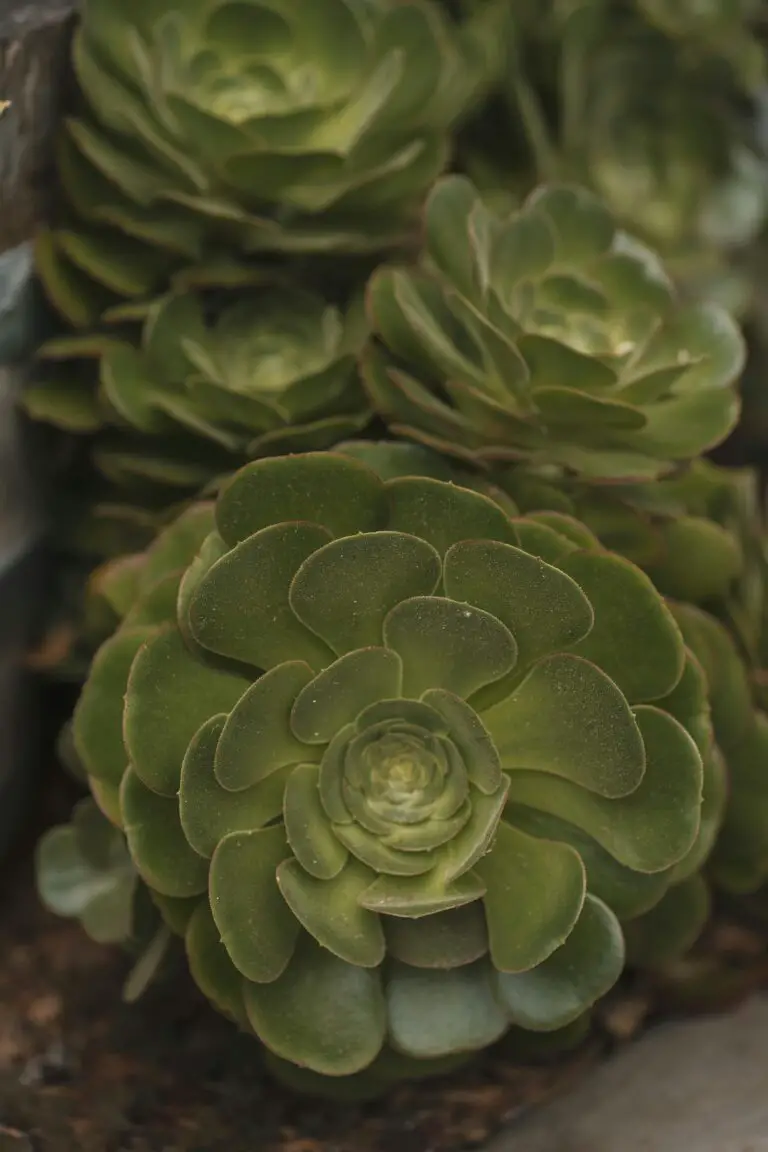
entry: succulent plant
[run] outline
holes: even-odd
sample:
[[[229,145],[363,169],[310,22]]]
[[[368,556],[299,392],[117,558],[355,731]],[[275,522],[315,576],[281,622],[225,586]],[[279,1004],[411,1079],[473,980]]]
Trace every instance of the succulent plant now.
[[[123,999],[128,1002],[136,1001],[166,969],[173,940],[173,934],[150,897],[135,868],[123,833],[108,820],[90,797],[77,803],[69,823],[50,828],[37,845],[35,864],[39,895],[44,906],[59,916],[78,920],[88,936],[98,944],[119,945],[134,958],[123,986]],[[166,909],[165,919],[173,918],[172,909]]]
[[[717,887],[736,892],[754,892],[768,877],[768,728],[766,724],[764,617],[766,605],[765,531],[759,505],[759,477],[750,469],[724,469],[707,460],[698,460],[682,475],[646,485],[617,485],[603,490],[532,474],[524,468],[502,470],[484,477],[468,475],[425,447],[406,443],[361,441],[337,446],[387,478],[432,474],[463,484],[473,484],[503,507],[512,498],[527,519],[556,530],[565,517],[576,518],[597,535],[604,547],[634,561],[650,575],[656,588],[668,597],[686,641],[703,674],[712,713],[714,748],[701,743],[705,769],[703,824],[708,830],[698,841],[699,854],[677,868],[675,884],[649,914],[632,920],[630,959],[638,964],[642,955],[654,960],[673,955],[678,941],[695,937],[694,923],[702,924],[708,907],[697,871],[713,853],[708,870]]]
[[[578,521],[513,517],[480,492],[419,476],[383,480],[348,454],[312,453],[257,461],[237,472],[218,494],[214,527],[182,577],[176,568],[138,599],[116,633],[98,652],[74,717],[75,746],[101,807],[125,832],[132,860],[176,931],[184,929],[191,973],[216,1006],[252,1030],[277,1057],[327,1077],[349,1076],[392,1060],[430,1062],[485,1047],[512,1026],[537,1031],[558,1030],[579,1017],[616,981],[625,959],[620,923],[649,909],[707,853],[714,824],[701,800],[712,749],[704,680],[670,613],[646,577],[626,560],[610,555]]]
[[[417,267],[381,267],[367,289],[370,319],[377,338],[365,352],[364,373],[371,400],[395,432],[477,465],[516,459],[537,467],[550,464],[591,482],[651,480],[720,442],[734,425],[739,410],[734,384],[744,362],[743,342],[732,320],[715,305],[682,304],[653,254],[618,230],[603,206],[583,188],[560,186],[538,188],[521,210],[502,218],[489,210],[470,181],[458,175],[438,181],[427,202],[425,252]]]
[[[69,123],[61,145],[59,172],[72,212],[72,223],[42,235],[39,246],[39,270],[52,298],[73,321],[88,325],[112,299],[148,296],[161,289],[175,267],[235,261],[241,253],[378,250],[400,240],[412,227],[423,195],[447,162],[452,125],[498,72],[503,58],[504,5],[491,3],[462,25],[450,20],[433,0],[317,0],[310,10],[283,0],[244,4],[234,0],[190,0],[182,6],[163,0],[87,0],[75,39],[74,63],[85,109]]]
[[[36,866],[40,898],[46,907],[60,916],[78,918],[87,934],[98,943],[124,943],[133,935],[135,920],[135,903],[139,881],[123,836],[102,814],[90,798],[79,802],[69,823],[49,830],[38,846]]]
[[[762,231],[768,210],[768,181],[762,124],[766,67],[756,2],[691,4],[652,0],[627,3],[559,2],[515,5],[516,49],[502,98],[470,123],[459,144],[465,171],[473,175],[495,201],[517,188],[517,197],[543,180],[570,180],[585,184],[602,197],[621,225],[662,253],[671,275],[698,299],[714,299],[739,315],[752,306],[756,292],[751,249]],[[509,142],[503,151],[497,147],[500,133]]]
[[[687,643],[700,661],[707,677],[715,738],[728,769],[728,794],[723,823],[709,863],[709,871],[718,886],[732,893],[741,894],[757,891],[768,879],[768,715],[756,705],[748,668],[734,641],[723,624],[696,606],[675,604],[673,610]]]
[[[589,183],[623,221],[663,253],[670,273],[686,293],[704,300],[715,300],[737,316],[750,309],[754,285],[743,255],[758,237],[765,223],[768,206],[768,170],[746,128],[740,135],[732,124],[737,115],[719,99],[711,77],[694,77],[692,82],[681,79],[675,57],[669,61],[669,76],[643,88],[653,92],[654,105],[642,116],[630,107],[631,93],[618,91],[612,108],[602,108],[602,117],[613,117],[592,143],[593,154],[589,158]],[[605,66],[625,75],[632,70],[632,62],[620,57]],[[594,131],[599,132],[599,116]]]
[[[139,345],[113,335],[61,338],[48,341],[39,354],[48,361],[64,361],[87,350],[99,354],[100,394],[105,420],[120,421],[161,454],[167,442],[185,438],[198,445],[194,458],[202,469],[209,460],[210,475],[231,470],[252,457],[285,448],[329,446],[344,435],[360,430],[370,418],[355,361],[366,339],[367,329],[361,304],[355,300],[345,311],[332,306],[311,292],[286,288],[242,295],[217,307],[196,294],[169,294],[156,301],[149,310]],[[113,437],[114,448],[101,441],[99,462],[103,468],[128,445]],[[39,418],[45,412],[34,387],[31,394]]]
[[[763,528],[757,505],[758,477],[751,469],[724,469],[705,459],[697,459],[682,473],[649,483],[615,485],[599,488],[519,468],[497,470],[492,476],[496,484],[509,493],[523,512],[564,512],[580,519],[596,534],[605,547],[627,557],[644,569],[662,594],[705,607],[727,620],[745,641],[754,630],[755,615],[762,609],[762,579],[758,560]]]
[[[766,81],[766,65],[763,47],[759,35],[762,14],[760,0],[718,0],[702,5],[693,0],[637,0],[637,7],[644,18],[670,36],[679,38],[700,51],[728,62],[735,70],[745,88],[754,90]]]

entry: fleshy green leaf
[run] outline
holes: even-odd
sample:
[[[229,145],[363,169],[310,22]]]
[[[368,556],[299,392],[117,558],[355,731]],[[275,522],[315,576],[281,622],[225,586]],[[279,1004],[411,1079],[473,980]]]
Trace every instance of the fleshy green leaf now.
[[[522,669],[538,657],[577,642],[589,631],[593,621],[593,612],[583,592],[570,577],[540,560],[514,547],[491,541],[472,540],[454,545],[445,556],[444,579],[446,594],[454,600],[468,602],[488,612],[507,626],[518,645],[518,667]]]
[[[313,678],[311,667],[300,661],[292,661],[279,665],[259,678],[242,696],[226,721],[216,750],[215,771],[219,783],[228,790],[239,791],[250,787],[282,768],[311,758],[312,750],[295,738],[290,727],[291,710],[298,694]]]
[[[211,911],[233,965],[249,980],[269,984],[284,972],[293,954],[300,928],[279,890],[276,875],[278,866],[291,855],[284,829],[280,825],[254,831],[231,833],[221,841],[211,861],[209,890]]]
[[[139,596],[124,618],[123,627],[127,629],[138,627],[152,627],[156,628],[175,623],[178,594],[181,577],[181,572],[171,572],[157,579],[148,590]]]
[[[162,924],[146,946],[141,950],[130,971],[123,985],[122,998],[124,1002],[130,1004],[136,1002],[159,976],[164,966],[173,942],[172,933],[166,925]]]
[[[456,1052],[477,1050],[488,1046],[500,1038],[509,1026],[506,1014],[494,991],[491,968],[484,959],[472,964],[446,971],[412,968],[400,963],[392,963],[387,982],[387,1001],[390,1044],[410,1057],[433,1058]]]
[[[190,972],[197,985],[220,1012],[239,1022],[244,1022],[245,1016],[242,996],[243,976],[232,963],[224,946],[207,902],[201,902],[192,915],[185,936],[185,946]]]
[[[196,556],[186,569],[180,581],[177,605],[177,622],[184,637],[191,646],[196,645],[189,626],[189,608],[200,583],[216,562],[228,552],[227,546],[218,533],[214,531],[207,536],[201,545]]]
[[[697,874],[671,887],[659,903],[645,914],[626,923],[624,927],[629,962],[637,966],[651,968],[662,968],[684,955],[695,943],[705,926],[710,912],[710,897],[706,882],[701,875]]]
[[[524,972],[538,965],[563,944],[576,924],[584,902],[586,886],[585,870],[578,853],[566,844],[536,839],[502,821],[491,851],[478,862],[476,869],[486,886],[485,903],[491,957],[496,968],[502,972]]]
[[[298,740],[310,744],[328,743],[340,729],[353,722],[363,709],[379,700],[399,697],[402,689],[402,663],[397,653],[380,647],[368,647],[347,653],[321,672],[300,691],[293,706],[290,721],[292,732]]]
[[[752,724],[740,743],[731,749],[728,760],[730,791],[723,824],[710,862],[712,873],[720,887],[735,894],[750,893],[759,889],[768,876],[768,793],[766,789],[766,765],[768,761],[768,716],[762,712],[755,712]]]
[[[633,791],[641,781],[645,765],[645,754],[638,726],[626,700],[611,679],[595,666],[579,656],[559,654],[541,659],[507,698],[483,713],[483,720],[496,745],[505,771],[528,770],[561,776],[605,797],[623,796]]]
[[[294,914],[303,926],[322,946],[349,963],[366,968],[375,968],[383,961],[385,953],[384,934],[378,917],[359,904],[359,898],[371,882],[373,874],[353,860],[332,879],[319,879],[304,871],[296,860],[289,860],[281,864],[277,873],[280,890]]]
[[[153,890],[147,890],[152,902],[159,911],[164,922],[175,936],[184,936],[192,916],[197,907],[202,903],[207,904],[207,896],[200,895],[184,898],[178,898],[165,896]]]
[[[661,698],[671,692],[681,676],[685,657],[683,639],[672,615],[648,578],[628,561],[616,556],[579,551],[564,558],[558,566],[574,579],[588,596],[595,613],[595,623],[589,634],[574,647],[576,653],[597,665],[610,676],[631,703],[644,703]]]
[[[303,764],[292,769],[285,786],[284,816],[286,834],[291,848],[301,868],[312,876],[320,880],[329,880],[339,874],[347,861],[348,853],[335,835],[321,802],[319,786],[319,770],[315,765]]]
[[[36,875],[39,895],[46,908],[61,916],[80,918],[89,936],[100,943],[123,943],[130,937],[133,929],[134,905],[137,877],[125,847],[123,836],[108,825],[115,839],[111,858],[100,862],[90,859],[83,850],[77,828],[71,825],[62,825],[49,830],[39,842],[36,854]]]
[[[451,740],[461,754],[468,778],[480,792],[490,796],[497,792],[502,783],[501,762],[495,745],[480,717],[463,699],[441,689],[432,689],[423,695],[422,702],[436,711],[446,720]]]
[[[448,969],[467,965],[485,955],[488,949],[487,931],[482,902],[478,901],[418,919],[409,919],[387,916],[383,918],[388,954],[413,968]]]
[[[436,871],[418,876],[380,876],[360,897],[361,906],[386,915],[409,918],[422,918],[466,905],[481,898],[485,892],[485,886],[476,871],[464,873],[456,880],[449,883],[443,880]]]
[[[516,518],[515,525],[519,540],[519,546],[526,552],[557,568],[561,560],[579,547],[572,539],[549,525],[530,518]]]
[[[90,776],[88,780],[92,796],[102,814],[117,828],[122,828],[122,817],[120,809],[119,793],[120,787],[119,783],[106,782]]]
[[[435,865],[435,853],[427,851],[405,851],[390,847],[382,839],[357,823],[334,824],[334,833],[339,840],[358,860],[376,873],[381,873],[394,876],[416,876],[429,871]]]
[[[621,920],[641,914],[659,901],[670,884],[672,868],[652,874],[636,872],[621,864],[591,837],[575,825],[544,812],[509,802],[504,813],[505,821],[532,835],[568,844],[576,849],[585,867],[587,876],[587,890],[610,907]]]
[[[493,616],[469,604],[433,596],[420,596],[401,601],[388,613],[383,626],[384,643],[401,657],[403,665],[403,695],[416,698],[429,689],[443,689],[465,699],[484,686],[501,678],[514,667],[518,647],[508,628]]]
[[[180,822],[178,801],[174,798],[163,797],[148,789],[133,769],[129,769],[124,776],[121,788],[121,805],[126,835],[131,854],[142,877],[150,887],[167,896],[181,898],[195,896],[205,891],[208,880],[208,861],[195,852],[186,840]]]
[[[476,792],[471,796],[471,810],[469,819],[462,829],[440,852],[438,872],[444,882],[452,883],[473,868],[488,850],[493,840],[506,799],[508,784],[506,777],[502,777],[502,781],[495,794],[487,795]]]
[[[436,181],[426,202],[426,241],[431,260],[461,291],[464,296],[471,299],[477,295],[481,288],[476,261],[474,261],[469,228],[470,215],[480,200],[477,190],[469,179],[460,175],[450,175]]]
[[[286,523],[266,528],[244,540],[214,564],[198,585],[189,605],[188,620],[190,631],[197,642],[210,651],[266,671],[287,660],[305,660],[313,667],[322,667],[332,661],[333,655],[320,640],[303,626],[292,610],[289,601],[291,582],[306,559],[328,542],[330,535],[324,528],[312,524]]]
[[[117,633],[102,645],[93,660],[89,675],[74,712],[73,725],[73,737],[77,753],[87,773],[99,780],[119,785],[127,766],[128,756],[123,741],[123,715],[124,699],[131,666],[139,650],[152,634],[152,629],[143,628],[135,630]]]
[[[376,1058],[384,1043],[386,1028],[386,1008],[378,972],[345,962],[304,936],[285,972],[271,984],[246,984],[244,990],[245,1007],[255,1033],[271,1051],[291,1062],[328,1076],[347,1076],[364,1069]]]
[[[415,537],[395,532],[378,532],[347,537],[333,542],[319,549],[302,564],[291,584],[290,603],[297,617],[339,655],[361,648],[381,644],[383,622],[388,612],[401,601],[411,596],[430,595],[435,589],[441,574],[440,557],[431,545]]]
[[[536,1031],[553,1031],[569,1024],[585,1012],[616,983],[624,967],[625,951],[621,928],[615,916],[606,905],[588,893],[578,920],[563,944],[538,965],[526,972],[500,973],[497,978],[498,993],[513,1023],[520,1027]]]
[[[141,587],[144,592],[156,582],[171,572],[178,572],[193,562],[200,549],[212,531],[214,523],[214,505],[210,500],[190,505],[165,529],[157,536],[144,555],[141,571]]]
[[[659,872],[678,862],[692,847],[699,829],[703,772],[701,758],[691,737],[673,718],[651,706],[640,706],[634,710],[646,751],[646,769],[642,781],[633,793],[616,799],[609,799],[590,792],[567,780],[524,771],[510,773],[509,801],[548,812],[581,828],[621,863],[639,872]]]
[[[178,629],[172,626],[159,632],[145,644],[134,661],[128,681],[123,725],[125,744],[134,770],[146,785],[162,796],[175,797],[178,792],[182,762],[190,741],[204,722],[216,714],[230,711],[248,686],[248,680],[198,662],[189,652]]]
[[[222,838],[231,832],[250,831],[263,827],[281,814],[286,783],[286,772],[274,773],[250,788],[236,793],[224,789],[217,780],[214,771],[214,757],[226,717],[219,715],[206,722],[194,736],[186,752],[182,766],[179,805],[181,825],[190,844],[200,855],[210,858]]]
[[[727,757],[738,748],[751,729],[753,721],[753,701],[745,666],[731,637],[723,625],[708,614],[689,604],[672,604],[672,610],[686,641],[701,664],[708,681],[712,719],[719,744]]]
[[[240,470],[222,490],[217,505],[216,516],[219,533],[233,547],[262,529],[281,522],[304,521],[323,526],[331,537],[341,537],[358,532],[371,532],[385,526],[387,501],[381,481],[368,468],[345,456],[328,453],[313,453],[297,457],[288,456],[257,461]]]
[[[730,586],[743,570],[744,558],[739,542],[732,532],[711,521],[698,517],[682,516],[662,526],[660,530],[662,553],[656,561],[648,566],[649,574],[660,591],[667,595],[695,603],[702,603],[727,594]]]
[[[580,521],[571,516],[553,509],[533,512],[526,518],[538,525],[548,527],[574,544],[580,549],[586,549],[591,551],[600,549],[600,542],[597,536]]]
[[[388,526],[391,530],[417,536],[427,541],[442,555],[456,542],[468,539],[488,539],[516,545],[518,541],[513,523],[496,503],[487,497],[467,489],[428,478],[404,477],[389,481],[385,486],[390,504]]]

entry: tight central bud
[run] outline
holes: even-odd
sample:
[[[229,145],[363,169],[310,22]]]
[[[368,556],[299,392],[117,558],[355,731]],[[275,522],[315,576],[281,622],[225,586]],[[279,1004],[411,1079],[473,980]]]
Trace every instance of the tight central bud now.
[[[391,804],[407,804],[420,797],[432,779],[437,766],[433,755],[416,740],[399,734],[387,734],[371,744],[366,751],[370,769],[371,790],[377,797]]]

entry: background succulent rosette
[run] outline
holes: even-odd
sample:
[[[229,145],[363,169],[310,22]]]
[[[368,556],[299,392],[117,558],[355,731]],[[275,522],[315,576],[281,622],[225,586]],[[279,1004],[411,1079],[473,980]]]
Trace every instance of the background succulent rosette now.
[[[325,1076],[347,1077],[395,1059],[424,1066],[487,1046],[513,1026],[543,1032],[562,1028],[582,1015],[619,977],[625,956],[621,924],[648,911],[707,855],[721,814],[711,772],[712,736],[704,679],[669,610],[639,568],[602,550],[594,535],[569,516],[513,517],[481,493],[438,480],[403,476],[385,481],[348,455],[321,453],[259,461],[234,474],[215,503],[186,512],[184,533],[166,532],[148,573],[146,560],[118,568],[110,585],[113,598],[121,586],[132,606],[95,659],[74,718],[74,743],[101,809],[125,832],[133,863],[174,931],[184,935],[191,973],[217,1007],[251,1029],[278,1058]]]
[[[666,474],[720,442],[735,425],[739,408],[734,386],[744,362],[744,344],[733,320],[718,305],[682,302],[656,255],[618,227],[605,206],[584,188],[555,184],[538,187],[519,210],[491,209],[468,177],[454,174],[436,182],[426,203],[424,247],[418,265],[379,266],[368,284],[369,314],[375,337],[364,357],[364,374],[372,402],[397,433],[474,464],[508,460],[559,467],[592,483],[649,480]]]
[[[180,272],[194,271],[196,278],[241,264],[246,254],[379,251],[396,244],[413,230],[424,193],[449,160],[452,127],[475,104],[502,68],[505,6],[489,3],[464,22],[450,19],[439,4],[424,0],[405,5],[389,0],[315,0],[311,9],[281,0],[190,0],[181,6],[159,0],[86,0],[74,40],[73,61],[80,97],[77,115],[68,119],[59,145],[58,172],[63,193],[58,226],[40,233],[37,245],[38,272],[52,302],[76,328],[88,327],[118,303],[152,296]]]

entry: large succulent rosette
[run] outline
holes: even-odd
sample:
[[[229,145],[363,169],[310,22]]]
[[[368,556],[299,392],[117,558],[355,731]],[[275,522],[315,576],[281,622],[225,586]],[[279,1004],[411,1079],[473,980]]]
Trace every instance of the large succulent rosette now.
[[[86,0],[74,43],[74,67],[83,99],[80,114],[68,122],[60,147],[59,170],[70,218],[39,238],[39,269],[50,295],[72,322],[87,326],[111,301],[154,294],[174,269],[204,265],[235,253],[368,251],[390,246],[412,230],[423,195],[448,161],[451,126],[497,74],[503,55],[504,5],[490,4],[462,24],[449,19],[434,0],[318,0],[299,6],[286,0]]]
[[[74,718],[75,744],[102,807],[124,829],[134,864],[176,930],[183,931],[193,976],[218,1008],[249,1027],[278,1058],[326,1076],[344,1077],[397,1058],[427,1063],[488,1046],[512,1025],[536,1031],[556,1030],[583,1014],[617,979],[625,960],[620,923],[652,907],[706,844],[709,829],[702,815],[703,755],[710,749],[708,712],[700,674],[672,617],[646,577],[628,562],[602,551],[588,530],[564,515],[555,527],[532,518],[513,518],[480,493],[437,480],[407,476],[386,481],[349,456],[323,453],[258,461],[237,472],[216,500],[215,525],[185,573],[169,572],[147,590],[97,656]]]
[[[468,179],[454,175],[438,181],[427,202],[424,251],[419,265],[382,267],[372,276],[368,291],[370,320],[376,336],[364,358],[365,379],[374,405],[398,433],[475,464],[509,459],[559,467],[590,482],[652,480],[718,443],[734,425],[739,409],[734,385],[743,364],[743,342],[733,321],[715,305],[682,304],[654,254],[619,230],[602,204],[583,188],[543,185],[518,210],[508,215],[491,211]]]

